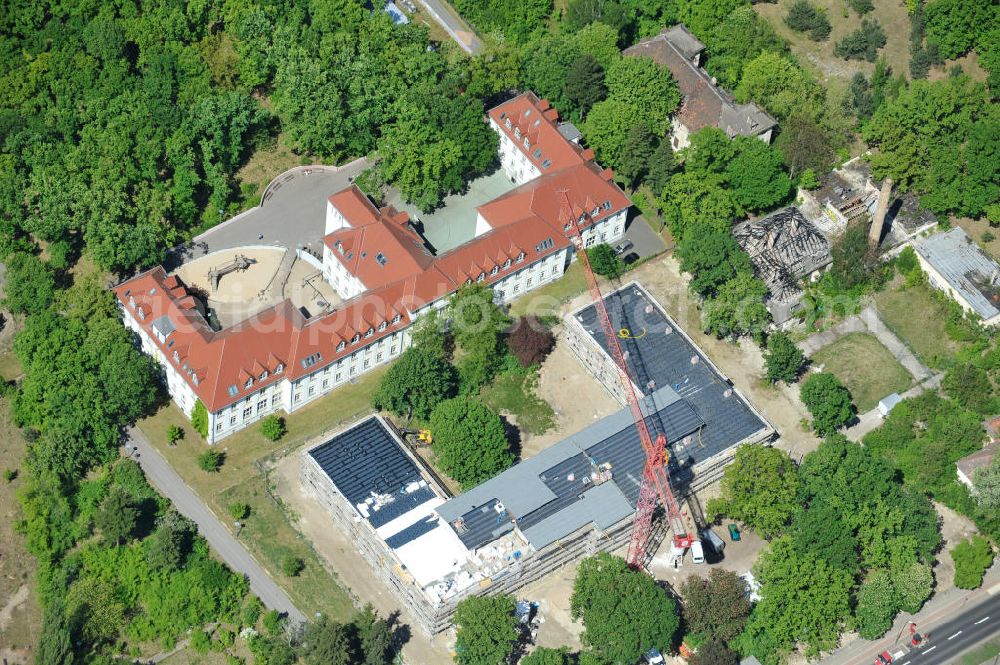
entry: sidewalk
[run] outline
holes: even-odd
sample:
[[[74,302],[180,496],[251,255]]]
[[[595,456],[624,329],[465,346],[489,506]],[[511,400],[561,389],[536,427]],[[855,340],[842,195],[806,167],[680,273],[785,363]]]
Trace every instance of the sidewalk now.
[[[977,590],[969,591],[953,588],[939,595],[935,594],[916,616],[901,612],[897,617],[892,628],[882,639],[870,641],[851,635],[849,643],[821,660],[826,665],[864,665],[872,662],[876,654],[886,651],[892,651],[907,645],[908,632],[907,627],[910,621],[917,623],[917,631],[931,636],[933,644],[935,626],[949,620],[992,597],[1000,595],[1000,560],[997,560],[987,574],[981,587]]]

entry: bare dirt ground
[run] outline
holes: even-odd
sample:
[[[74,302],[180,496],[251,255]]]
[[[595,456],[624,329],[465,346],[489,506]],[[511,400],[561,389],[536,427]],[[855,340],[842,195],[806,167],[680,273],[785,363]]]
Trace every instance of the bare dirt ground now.
[[[400,622],[411,625],[411,637],[402,650],[404,657],[408,663],[439,663],[450,662],[453,637],[450,633],[444,633],[431,640],[416,626],[406,607],[400,608],[398,599],[381,580],[376,577],[367,561],[363,559],[351,541],[332,523],[329,515],[320,503],[304,492],[299,477],[299,454],[292,454],[279,461],[271,478],[276,482],[275,491],[299,518],[293,524],[313,546],[330,570],[354,598],[360,598],[362,603],[371,603],[382,616],[389,616],[396,612],[401,612]]]
[[[744,340],[736,344],[701,333],[701,314],[688,292],[688,278],[680,273],[677,261],[671,256],[665,256],[645,264],[628,274],[628,279],[640,282],[660,304],[683,328],[690,337],[750,400],[776,429],[780,436],[774,445],[787,451],[796,460],[819,445],[820,440],[801,424],[810,415],[798,396],[798,387],[781,384],[773,386],[764,381],[764,365],[762,352],[752,341]]]
[[[34,591],[33,581],[35,569],[35,562],[25,549],[24,538],[15,531],[15,525],[22,515],[15,495],[24,482],[19,476],[11,482],[0,480],[0,594],[0,657],[11,665],[27,664],[33,660],[33,653],[39,635],[41,614]],[[7,469],[19,469],[27,444],[11,421],[8,400],[0,400],[0,467]]]
[[[949,553],[952,548],[961,541],[966,540],[971,536],[978,533],[976,526],[967,518],[941,504],[935,502],[934,506],[942,519],[941,526],[941,532],[943,539],[943,544],[937,555],[933,569],[935,580],[935,593],[941,593],[954,587],[954,563]]]
[[[580,431],[599,419],[616,412],[622,408],[607,391],[582,365],[569,349],[562,335],[558,333],[556,346],[540,368],[537,392],[539,397],[551,405],[556,415],[556,426],[545,434],[535,436],[524,433],[521,448],[522,459],[529,458],[572,433]]]
[[[581,648],[580,636],[583,631],[582,622],[574,622],[571,617],[570,606],[570,598],[578,564],[569,564],[521,590],[519,597],[539,603],[539,614],[543,620],[536,638],[536,645],[553,648],[568,646],[572,651]]]
[[[300,259],[296,259],[284,287],[283,297],[289,298],[296,307],[304,307],[313,315],[322,311],[340,304],[342,300],[314,266]]]

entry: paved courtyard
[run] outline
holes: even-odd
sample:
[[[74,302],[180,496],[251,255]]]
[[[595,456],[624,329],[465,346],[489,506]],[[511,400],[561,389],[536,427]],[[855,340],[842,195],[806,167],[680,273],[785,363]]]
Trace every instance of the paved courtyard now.
[[[408,212],[412,220],[422,222],[422,233],[437,254],[448,251],[474,238],[477,214],[476,208],[514,189],[514,185],[504,174],[502,169],[498,168],[492,174],[480,177],[470,182],[465,193],[448,196],[444,199],[443,204],[432,212],[427,214],[421,212],[417,207],[405,202],[397,190],[391,189],[386,201],[390,205]]]
[[[349,186],[354,177],[367,167],[367,160],[360,159],[341,167],[323,167],[315,166],[293,169],[276,178],[263,205],[244,212],[195,237],[189,245],[177,248],[171,252],[167,262],[169,269],[210,252],[250,245],[269,245],[295,250],[300,244],[322,255],[322,238],[324,233],[326,200],[332,194]]]

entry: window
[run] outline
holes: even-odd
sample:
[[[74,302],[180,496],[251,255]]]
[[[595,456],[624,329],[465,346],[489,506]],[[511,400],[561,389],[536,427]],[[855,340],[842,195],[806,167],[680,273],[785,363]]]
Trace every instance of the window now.
[[[216,432],[220,432],[223,428],[223,423],[220,422],[216,424],[215,429]]]
[[[610,200],[606,200],[602,205],[603,209],[606,211],[611,209],[611,204]]]
[[[329,382],[329,380],[328,379],[324,379],[322,383],[322,388],[324,389],[328,388]]]
[[[368,368],[370,364],[370,360],[369,359],[365,359],[364,362],[364,368]]]
[[[519,263],[523,261],[526,255],[522,251],[517,257],[515,261]]]
[[[516,283],[513,287],[513,293],[515,293],[519,292],[519,285],[516,285]]]
[[[526,282],[526,286],[528,287],[532,286],[533,280],[533,278],[529,277]]]
[[[386,321],[382,321],[377,328],[379,332],[384,331],[387,327],[387,323]]]
[[[374,332],[374,328],[369,328],[365,334],[365,338],[369,338],[373,336]]]
[[[335,379],[336,382],[340,382],[342,378],[342,374],[341,373],[337,373]]]
[[[310,386],[308,389],[307,393],[310,397],[311,396],[314,394],[314,386]]]
[[[228,393],[230,397],[232,397],[238,394],[238,388],[235,384],[228,387]]]
[[[172,354],[173,361],[176,363],[180,362],[179,361],[179,355],[178,353],[175,349]]]
[[[350,375],[354,375],[357,371],[357,370],[356,366],[352,366],[349,371]]]
[[[512,262],[511,259],[508,258],[504,263],[502,267],[505,269],[509,268],[510,267]]]
[[[376,357],[376,362],[380,362],[381,361],[383,357],[383,353],[378,353]]]
[[[593,235],[586,240],[585,245],[587,247],[591,247],[594,243],[596,239]]]
[[[491,275],[495,275],[498,274],[499,270],[499,267],[497,266],[493,266],[491,269],[490,273]]]
[[[351,344],[355,344],[360,340],[360,336],[359,334],[355,334],[352,338],[351,340]]]
[[[394,354],[396,353],[397,347],[394,345],[390,347],[390,354]]]
[[[553,275],[559,274],[558,273],[558,266],[553,266],[551,273]]]
[[[399,323],[401,320],[401,314],[397,314],[393,317],[392,322],[394,324]]]
[[[599,207],[595,207],[591,213],[592,218],[593,217],[597,217],[600,213],[600,209]]]
[[[268,376],[268,373],[265,369],[260,376],[258,380],[262,381],[266,380]]]
[[[280,395],[276,394],[272,396],[271,401],[272,406],[277,405],[280,399]]]
[[[245,419],[249,417],[252,413],[252,407],[248,407],[243,410],[243,418]]]
[[[481,272],[477,278],[477,283],[480,282],[482,282],[485,278],[485,273],[483,273]]]
[[[298,392],[297,391],[294,395],[294,402],[296,402],[300,401],[301,397],[301,394]]]
[[[230,419],[230,425],[235,425],[237,417],[234,414]]]
[[[267,400],[262,400],[258,402],[257,407],[256,407],[258,412],[262,411],[266,408],[267,404]]]
[[[248,389],[252,386],[253,382],[253,378],[248,378],[244,385],[245,388]]]
[[[344,349],[346,345],[344,341],[340,341],[336,348],[338,352],[343,350]]]

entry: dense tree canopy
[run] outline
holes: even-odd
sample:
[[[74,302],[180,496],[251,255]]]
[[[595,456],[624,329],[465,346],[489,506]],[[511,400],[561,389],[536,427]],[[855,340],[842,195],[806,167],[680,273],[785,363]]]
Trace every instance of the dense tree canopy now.
[[[746,595],[746,582],[734,572],[717,568],[712,568],[707,578],[696,575],[689,577],[680,588],[684,603],[684,617],[690,631],[702,637],[717,640],[724,644],[730,642],[742,632],[751,609],[751,604]]]
[[[729,232],[712,227],[693,227],[690,232],[683,236],[677,246],[677,253],[682,271],[692,274],[691,287],[695,292],[705,296],[714,295],[717,289],[739,273],[750,272],[752,268],[750,258]]]
[[[513,596],[503,594],[490,596],[471,596],[460,602],[455,610],[454,621],[457,628],[456,645],[457,662],[461,665],[493,665],[504,662],[513,649],[514,643],[518,633],[517,628],[518,621],[515,615],[515,600]]]
[[[377,390],[371,398],[374,408],[387,410],[401,416],[412,416],[425,421],[435,406],[442,401],[454,396],[457,386],[457,375],[454,367],[441,358],[434,355],[418,346],[414,346],[406,350],[384,375]]]
[[[788,384],[796,381],[806,361],[804,354],[784,331],[776,331],[768,336],[765,357],[765,373],[767,380],[773,383],[782,381]]]
[[[786,453],[776,448],[761,446],[743,446],[737,450],[734,462],[726,468],[721,483],[721,497],[709,501],[708,510],[713,513],[721,513],[738,520],[767,538],[772,538],[783,532],[786,525],[798,507],[799,482],[794,464]]]
[[[643,572],[630,570],[624,560],[604,552],[580,562],[570,602],[573,619],[582,619],[585,629],[581,639],[600,657],[610,663],[633,663],[651,648],[665,648],[672,643],[680,622],[676,604],[654,580]]]
[[[812,427],[819,435],[826,435],[831,434],[844,425],[853,417],[855,410],[850,393],[833,374],[826,372],[820,372],[810,375],[802,384],[800,394],[803,402],[813,417]]]
[[[464,487],[471,487],[492,477],[509,466],[513,461],[503,423],[498,415],[479,402],[461,396],[439,403],[430,415],[430,427],[434,438],[433,448],[435,459],[441,469]]]

